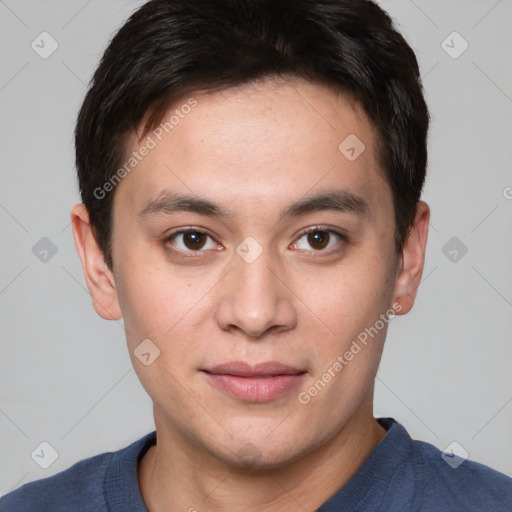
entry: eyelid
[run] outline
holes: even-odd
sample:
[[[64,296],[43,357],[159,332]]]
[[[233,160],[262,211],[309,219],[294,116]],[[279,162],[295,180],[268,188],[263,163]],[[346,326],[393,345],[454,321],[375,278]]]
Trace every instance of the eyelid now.
[[[190,233],[199,233],[207,235],[210,239],[216,243],[216,244],[221,245],[209,231],[203,228],[191,226],[183,228],[178,228],[174,231],[164,237],[163,241],[166,249],[169,253],[174,254],[184,255],[186,257],[195,257],[200,256],[200,254],[208,250],[201,249],[194,251],[185,251],[180,249],[176,249],[168,247],[167,244],[176,236],[185,234]]]
[[[344,243],[348,243],[348,237],[342,232],[328,225],[315,225],[306,228],[299,233],[292,244],[293,245],[305,235],[310,233],[319,231],[324,232],[338,236]],[[183,228],[179,228],[163,238],[165,243],[169,242],[175,236],[192,232],[195,233],[201,233],[206,235],[219,245],[221,245],[209,231],[203,228],[191,226]],[[207,250],[200,249],[195,251],[185,251],[178,249],[166,248],[171,253],[188,255],[188,257],[196,257]],[[325,254],[334,253],[342,249],[338,247],[338,248],[327,250],[319,250],[303,251],[307,253]]]
[[[212,234],[207,230],[206,229],[193,226],[186,226],[188,227],[177,228],[173,231],[170,233],[166,234],[165,239],[167,240],[178,234],[181,234],[193,232],[197,232],[205,234],[211,237],[212,238],[214,238]]]
[[[296,241],[292,245],[302,238],[303,236],[313,232],[326,232],[330,234],[334,234],[342,240],[341,248],[338,243],[338,248],[332,248],[328,250],[318,250],[302,251],[311,254],[309,253],[320,254],[326,254],[335,253],[341,250],[345,244],[349,242],[348,236],[342,230],[326,225],[317,225],[306,228],[297,235]]]
[[[306,228],[299,233],[298,238],[302,237],[305,234],[312,233],[310,232],[323,231],[333,233],[338,235],[341,237],[346,238],[346,236],[339,228],[335,228],[331,226],[327,225],[316,225]]]

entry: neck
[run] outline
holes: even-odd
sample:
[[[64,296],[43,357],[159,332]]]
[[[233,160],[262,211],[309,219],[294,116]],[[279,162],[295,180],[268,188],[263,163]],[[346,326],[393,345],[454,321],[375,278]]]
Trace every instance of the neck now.
[[[193,445],[173,430],[164,427],[155,412],[158,442],[145,455],[140,464],[138,473],[141,492],[149,512],[178,511],[187,510],[201,512],[211,511],[220,512],[236,510],[255,512],[270,510],[277,512],[295,512],[299,509],[315,510],[346,483],[357,471],[386,433],[385,429],[374,419],[370,405],[354,415],[333,438],[321,446],[283,467],[266,469],[252,469],[229,466],[205,450]]]

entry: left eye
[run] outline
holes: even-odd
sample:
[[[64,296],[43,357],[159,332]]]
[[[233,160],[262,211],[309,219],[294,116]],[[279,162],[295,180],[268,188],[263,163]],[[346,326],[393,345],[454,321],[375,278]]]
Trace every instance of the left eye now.
[[[213,249],[217,247],[217,245],[209,235],[203,232],[195,230],[191,230],[187,231],[181,231],[174,234],[167,240],[174,243],[172,244],[178,249],[186,252],[195,251],[199,251],[203,249]]]
[[[294,245],[295,248],[306,250],[311,250],[311,248],[315,251],[324,251],[331,248],[336,245],[337,241],[343,240],[343,236],[340,234],[332,230],[314,229],[303,234]]]
[[[346,241],[345,236],[331,229],[325,229],[313,228],[302,234],[298,240],[292,246],[292,248],[302,250],[318,252],[327,252],[341,242]],[[219,244],[209,235],[205,232],[196,230],[186,230],[178,231],[167,238],[166,242],[170,243],[173,247],[183,252],[202,252],[206,250],[219,248]]]

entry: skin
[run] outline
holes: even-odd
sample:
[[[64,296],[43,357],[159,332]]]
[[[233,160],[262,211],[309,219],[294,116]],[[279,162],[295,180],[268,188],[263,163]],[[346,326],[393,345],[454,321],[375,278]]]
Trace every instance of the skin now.
[[[423,269],[430,208],[423,202],[418,203],[415,221],[401,254],[395,254],[393,198],[379,163],[373,126],[356,103],[322,86],[298,80],[279,83],[268,80],[222,92],[194,95],[199,104],[116,186],[113,210],[113,272],[108,267],[92,233],[86,209],[77,204],[72,211],[73,233],[95,309],[104,319],[124,319],[130,356],[141,382],[153,401],[158,444],[143,457],[138,472],[141,493],[150,512],[195,510],[202,511],[280,511],[315,510],[350,479],[386,433],[372,415],[374,382],[387,330],[383,328],[306,406],[297,399],[350,347],[353,340],[390,308],[403,315],[411,309]],[[230,361],[264,362],[276,361],[306,370],[298,386],[275,399],[256,403],[236,398],[212,385],[201,369]],[[225,219],[184,211],[139,217],[139,212],[163,190],[200,196],[232,210],[233,216]],[[280,219],[281,210],[299,199],[331,190],[345,190],[360,197],[369,205],[365,214],[324,210]],[[347,242],[333,234],[326,249],[314,244],[302,230],[321,224],[346,235]],[[355,161],[349,161],[337,148],[349,134],[356,134],[367,148]],[[209,233],[201,251],[191,249],[190,239],[181,235],[165,241],[177,228],[201,228]],[[134,356],[135,348],[147,337],[160,349],[160,356],[147,367]],[[249,264],[235,250],[250,235],[263,252]],[[133,134],[130,151],[138,150],[139,142]],[[170,255],[165,247],[179,251]]]

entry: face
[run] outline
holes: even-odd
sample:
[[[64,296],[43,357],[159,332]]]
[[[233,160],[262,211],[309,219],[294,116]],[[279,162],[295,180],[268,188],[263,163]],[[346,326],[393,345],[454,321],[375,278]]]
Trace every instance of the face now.
[[[149,133],[155,145],[116,188],[113,210],[113,249],[115,298],[124,319],[130,355],[137,374],[154,403],[156,425],[187,446],[195,446],[232,465],[249,456],[262,466],[277,466],[309,452],[334,437],[355,418],[370,416],[373,385],[392,305],[397,309],[397,276],[400,270],[394,244],[394,217],[392,197],[376,154],[376,134],[363,112],[348,97],[335,95],[330,89],[300,81],[277,84],[269,81],[217,93],[193,96],[197,102],[189,109],[175,104],[163,122],[177,109],[181,114],[170,129]],[[132,139],[130,154],[149,142]]]

